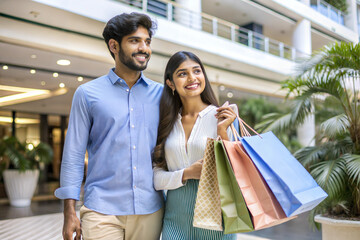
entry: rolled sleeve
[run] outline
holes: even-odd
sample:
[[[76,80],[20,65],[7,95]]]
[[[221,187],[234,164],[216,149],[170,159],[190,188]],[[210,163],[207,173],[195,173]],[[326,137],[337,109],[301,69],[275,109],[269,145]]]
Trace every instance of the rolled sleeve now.
[[[154,188],[157,190],[172,190],[184,186],[182,179],[184,169],[179,170],[175,171],[165,171],[164,169],[158,168],[154,168]]]
[[[91,122],[88,105],[85,94],[80,85],[74,95],[70,115],[69,123],[65,141],[62,161],[60,179],[60,187],[55,192],[55,196],[61,199],[72,199],[79,200],[80,196],[81,186],[84,175],[84,162],[87,143],[88,143],[89,133],[91,126]]]

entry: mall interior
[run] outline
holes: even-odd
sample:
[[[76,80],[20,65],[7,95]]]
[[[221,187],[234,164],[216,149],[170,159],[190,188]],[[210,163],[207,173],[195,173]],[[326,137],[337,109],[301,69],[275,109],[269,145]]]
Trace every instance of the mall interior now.
[[[11,208],[2,177],[0,180],[0,222],[62,212],[62,203],[54,197],[53,192],[59,185],[61,159],[73,94],[78,86],[107,73],[114,63],[102,38],[102,31],[106,23],[111,17],[124,12],[144,12],[157,22],[158,28],[152,40],[152,56],[147,68],[144,72],[147,77],[158,82],[163,83],[163,73],[167,61],[171,55],[180,50],[190,51],[198,55],[204,64],[210,81],[221,104],[226,101],[235,102],[242,99],[260,97],[276,104],[282,104],[287,93],[280,89],[280,83],[294,75],[297,62],[330,44],[340,41],[358,43],[360,27],[360,0],[345,0],[347,7],[346,13],[322,0],[141,0],[0,0],[0,138],[15,136],[29,147],[45,142],[52,147],[54,155],[50,164],[42,167],[38,184],[30,208]],[[322,234],[308,226],[307,216],[299,216],[294,222],[248,235],[244,238],[239,233],[239,239],[320,239]],[[314,122],[305,123],[305,129],[312,129],[298,137],[303,145],[310,145],[314,129]],[[6,238],[0,224],[0,239],[39,239],[41,238]],[[42,239],[59,239],[59,231],[56,236]]]

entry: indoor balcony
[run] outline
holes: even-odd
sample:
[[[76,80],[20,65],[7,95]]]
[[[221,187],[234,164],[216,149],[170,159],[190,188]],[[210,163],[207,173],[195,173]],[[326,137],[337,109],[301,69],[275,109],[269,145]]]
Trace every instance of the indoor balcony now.
[[[322,0],[311,0],[311,8],[319,12],[323,15],[339,24],[344,25],[345,25],[344,21],[345,15],[343,12],[333,6]]]
[[[191,11],[172,1],[162,0],[115,0],[115,1],[129,5],[150,13],[166,18],[167,20],[175,22],[187,27],[206,32],[247,46],[279,57],[294,61],[298,57],[303,57],[304,55],[293,47],[285,44],[284,43],[270,38],[258,33],[224,20],[205,13],[200,13]]]

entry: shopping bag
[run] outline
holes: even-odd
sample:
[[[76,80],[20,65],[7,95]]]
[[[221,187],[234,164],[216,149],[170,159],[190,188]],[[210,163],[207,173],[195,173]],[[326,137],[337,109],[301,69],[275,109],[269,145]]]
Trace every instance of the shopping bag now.
[[[241,142],[244,148],[272,191],[287,216],[294,216],[312,209],[328,196],[321,187],[316,182],[308,172],[292,155],[275,135],[271,131],[263,134],[241,138]]]
[[[253,227],[250,216],[240,189],[238,185],[233,171],[231,167],[222,142],[221,140],[217,141],[217,139],[214,143],[214,148],[216,164],[216,169],[220,193],[220,197],[221,207],[224,223],[224,233],[226,234],[253,231]]]
[[[194,212],[193,225],[195,227],[207,229],[212,230],[223,231],[222,223],[222,219],[220,197],[219,187],[217,178],[215,157],[214,150],[214,139],[208,138],[207,140],[206,147],[203,159],[203,164],[198,189],[195,206]]]
[[[293,218],[287,218],[283,210],[273,194],[249,157],[246,153],[240,141],[231,142],[223,140],[224,145],[238,184],[240,188],[251,217],[254,228],[256,230],[280,224]]]

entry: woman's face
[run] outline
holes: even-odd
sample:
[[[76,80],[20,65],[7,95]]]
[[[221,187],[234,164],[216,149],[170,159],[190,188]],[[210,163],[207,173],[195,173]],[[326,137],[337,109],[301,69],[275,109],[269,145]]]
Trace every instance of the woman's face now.
[[[181,64],[180,65],[173,74],[173,83],[167,79],[167,84],[173,89],[179,94],[180,98],[199,97],[202,92],[204,91],[205,87],[205,79],[204,74],[199,64],[192,60],[188,59]]]

